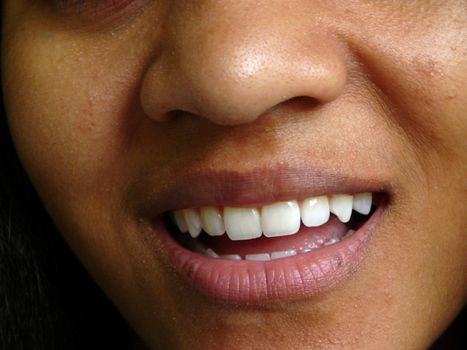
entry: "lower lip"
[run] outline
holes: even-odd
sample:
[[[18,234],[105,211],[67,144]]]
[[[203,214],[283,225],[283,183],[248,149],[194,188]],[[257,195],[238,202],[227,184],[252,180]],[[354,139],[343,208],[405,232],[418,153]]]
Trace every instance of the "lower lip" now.
[[[177,243],[168,230],[161,219],[151,229],[152,233],[160,237],[169,261],[174,267],[180,278],[188,285],[203,295],[215,301],[231,304],[263,304],[280,301],[304,299],[315,296],[334,287],[345,280],[352,274],[356,272],[360,263],[366,254],[368,246],[382,218],[383,206],[382,204],[363,226],[352,235],[335,244],[306,253],[280,259],[267,261],[249,261],[245,260],[237,261],[210,257],[188,250]]]

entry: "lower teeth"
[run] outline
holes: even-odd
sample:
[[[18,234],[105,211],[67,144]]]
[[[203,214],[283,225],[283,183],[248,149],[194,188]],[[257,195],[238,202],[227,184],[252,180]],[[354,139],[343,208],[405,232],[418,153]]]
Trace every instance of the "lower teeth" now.
[[[248,254],[243,257],[237,254],[231,254],[219,255],[212,249],[207,247],[202,243],[197,241],[191,240],[190,244],[192,247],[194,241],[194,246],[192,250],[199,253],[203,254],[211,258],[219,258],[229,260],[267,261],[285,258],[299,254],[305,254],[317,249],[334,245],[344,239],[352,236],[355,230],[348,230],[346,234],[342,238],[334,237],[326,241],[322,241],[318,242],[320,244],[315,244],[301,248],[297,251],[298,250],[291,250],[274,252],[270,253],[266,253]]]
[[[218,258],[219,256],[215,251],[210,248],[208,248],[207,250],[206,248],[205,254],[210,257],[213,258]]]

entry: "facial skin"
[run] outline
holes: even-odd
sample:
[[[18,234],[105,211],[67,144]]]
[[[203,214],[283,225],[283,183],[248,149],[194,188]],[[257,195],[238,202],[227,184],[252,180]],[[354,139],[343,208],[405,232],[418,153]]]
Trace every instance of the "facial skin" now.
[[[467,192],[467,4],[464,0],[432,1],[312,1],[120,0],[114,8],[90,5],[79,14],[72,1],[4,0],[2,63],[4,97],[12,135],[22,161],[52,218],[72,249],[144,342],[152,349],[349,349],[425,349],[442,333],[463,306],[467,296],[466,196]],[[343,174],[378,178],[387,185],[390,202],[359,269],[350,278],[331,289],[306,300],[251,306],[220,305],[184,284],[168,263],[157,234],[149,245],[142,232],[138,205],[167,186],[175,173],[204,168],[243,171],[290,162],[296,164],[307,161],[320,169],[337,169]]]

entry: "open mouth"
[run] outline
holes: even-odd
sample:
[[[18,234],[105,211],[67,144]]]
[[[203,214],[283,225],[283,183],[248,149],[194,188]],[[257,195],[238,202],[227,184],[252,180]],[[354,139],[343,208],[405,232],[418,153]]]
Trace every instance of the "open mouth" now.
[[[344,194],[326,195],[298,200],[282,201],[254,207],[228,207],[208,206],[171,211],[168,222],[169,230],[178,243],[189,250],[213,259],[223,259],[237,261],[270,261],[310,253],[336,244],[354,235],[368,220],[372,216],[382,199],[383,194],[366,192],[353,195]]]
[[[141,221],[148,233],[146,243],[157,242],[154,250],[157,258],[164,260],[171,278],[176,278],[185,286],[210,300],[235,305],[262,304],[310,298],[334,287],[359,270],[359,266],[369,251],[370,243],[384,218],[389,206],[391,189],[384,180],[374,177],[364,178],[352,178],[342,175],[292,167],[261,168],[247,172],[216,171],[212,172],[201,169],[175,173],[173,182],[149,197],[156,199],[147,203],[147,195],[142,186]]]

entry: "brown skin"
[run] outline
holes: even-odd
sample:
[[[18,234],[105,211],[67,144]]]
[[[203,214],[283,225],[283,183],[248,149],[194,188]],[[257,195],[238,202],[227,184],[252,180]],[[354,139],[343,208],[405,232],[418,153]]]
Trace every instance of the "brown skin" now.
[[[366,349],[425,349],[442,333],[467,301],[467,182],[467,3],[463,0],[416,1],[312,0],[281,1],[135,0],[118,10],[85,10],[80,16],[71,5],[65,12],[52,5],[53,0],[5,0],[2,63],[4,97],[11,129],[20,157],[49,212],[73,250],[146,344],[153,349]],[[220,306],[184,286],[161,256],[157,236],[153,248],[141,239],[139,218],[133,206],[147,193],[154,193],[171,179],[170,173],[193,166],[250,169],[258,163],[297,161],[304,158],[325,169],[339,169],[348,174],[383,179],[391,190],[391,202],[360,269],[351,278],[317,297],[292,303],[251,307]],[[185,111],[163,123],[167,112],[175,110]]]

